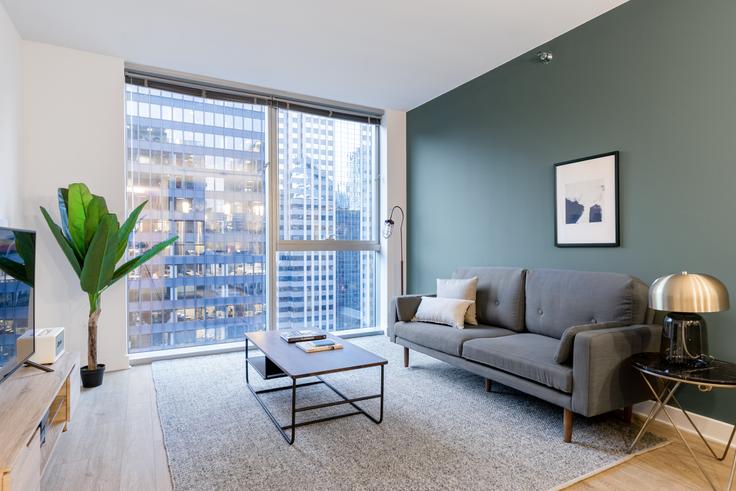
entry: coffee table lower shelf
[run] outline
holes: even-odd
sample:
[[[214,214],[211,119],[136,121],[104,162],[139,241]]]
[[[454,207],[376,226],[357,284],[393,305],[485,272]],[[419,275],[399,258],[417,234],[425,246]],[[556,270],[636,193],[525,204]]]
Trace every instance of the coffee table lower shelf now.
[[[380,393],[361,397],[349,398],[333,385],[325,380],[320,376],[315,376],[316,381],[297,383],[300,378],[309,378],[313,376],[297,377],[291,377],[277,368],[266,356],[249,357],[246,347],[246,385],[288,444],[293,444],[295,440],[295,429],[299,427],[362,414],[376,424],[380,424],[383,419],[384,391],[384,365],[380,365]],[[260,394],[291,390],[291,424],[282,425],[270,410]],[[318,385],[323,384],[332,390],[341,400],[306,406],[297,407],[297,388]],[[347,413],[308,420],[296,423],[296,413],[342,405],[349,404],[356,410]],[[249,367],[253,367],[264,380],[285,377],[290,377],[292,381],[291,385],[256,390],[250,383],[249,376]],[[379,415],[377,419],[354,403],[373,399],[380,399]],[[290,434],[286,433],[290,429]]]

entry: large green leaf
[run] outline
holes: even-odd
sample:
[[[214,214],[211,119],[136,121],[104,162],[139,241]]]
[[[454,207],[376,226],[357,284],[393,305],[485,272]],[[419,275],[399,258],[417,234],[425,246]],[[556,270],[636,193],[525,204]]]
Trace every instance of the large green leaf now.
[[[24,282],[32,287],[34,286],[35,260],[35,234],[23,231],[15,231],[14,233],[16,245],[16,251],[23,261],[23,263],[26,273]]]
[[[93,197],[87,186],[82,183],[74,183],[69,186],[68,191],[67,203],[68,207],[68,224],[71,241],[80,257],[85,257],[86,248],[85,241],[85,225],[87,214],[87,206]]]
[[[148,203],[145,201],[135,209],[133,211],[121,226],[118,232],[118,249],[116,253],[116,260],[119,261],[123,256],[128,245],[130,235],[132,232],[138,220],[138,218],[144,207]]]
[[[81,289],[91,295],[95,295],[102,291],[111,279],[115,269],[115,257],[117,234],[119,227],[117,217],[113,214],[109,213],[103,216],[88,248],[80,278]]]
[[[173,243],[178,240],[178,236],[175,236],[154,246],[142,254],[126,262],[115,271],[112,278],[106,286],[110,286],[120,279],[124,277],[129,273],[139,267]]]
[[[104,198],[93,195],[92,199],[89,202],[86,209],[86,217],[84,226],[85,228],[85,249],[88,248],[103,216],[107,215],[109,212]]]
[[[40,207],[43,215],[53,235],[73,269],[79,278],[81,275],[82,265],[76,254],[71,241],[64,234],[62,230],[52,219],[47,211],[44,207]]]

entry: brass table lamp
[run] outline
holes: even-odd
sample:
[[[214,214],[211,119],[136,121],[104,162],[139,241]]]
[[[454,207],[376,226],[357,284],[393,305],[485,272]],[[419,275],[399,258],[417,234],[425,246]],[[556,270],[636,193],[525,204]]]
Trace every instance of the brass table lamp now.
[[[729,294],[724,284],[715,277],[705,274],[690,274],[683,272],[662,277],[654,281],[649,290],[649,308],[668,312],[663,321],[663,332],[665,355],[668,362],[676,364],[686,364],[696,366],[707,366],[710,358],[705,352],[704,337],[706,326],[705,320],[698,314],[729,310]]]

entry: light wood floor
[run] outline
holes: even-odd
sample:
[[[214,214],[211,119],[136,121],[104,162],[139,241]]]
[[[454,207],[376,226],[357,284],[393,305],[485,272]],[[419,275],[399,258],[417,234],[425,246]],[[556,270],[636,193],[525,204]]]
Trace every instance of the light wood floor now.
[[[172,488],[155,401],[155,393],[149,364],[125,371],[106,374],[104,386],[91,390],[84,390],[73,421],[55,449],[42,485],[43,490],[65,491],[102,490],[168,490]],[[659,424],[653,428],[674,442],[669,445],[635,457],[624,463],[573,485],[570,490],[686,490],[709,489],[706,482],[690,459],[686,449],[671,429]],[[700,452],[701,460],[709,471],[714,473],[714,480],[719,489],[725,488],[733,454],[729,453],[724,463],[705,457],[706,448],[695,437],[690,440]]]

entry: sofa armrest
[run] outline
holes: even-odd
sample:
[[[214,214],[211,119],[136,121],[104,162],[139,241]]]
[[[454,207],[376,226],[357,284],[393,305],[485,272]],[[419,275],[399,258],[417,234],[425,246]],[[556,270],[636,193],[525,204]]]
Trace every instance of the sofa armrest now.
[[[433,294],[416,294],[408,295],[398,296],[391,300],[389,307],[389,317],[387,329],[387,334],[391,341],[395,341],[395,324],[400,321],[407,322],[411,321],[415,315],[421,301],[421,297],[426,296],[436,296]]]
[[[642,352],[660,352],[662,326],[646,324],[581,332],[575,336],[573,355],[573,380],[572,411],[587,416],[593,416],[624,407],[649,399],[650,395],[640,376],[627,360],[633,355]]]

